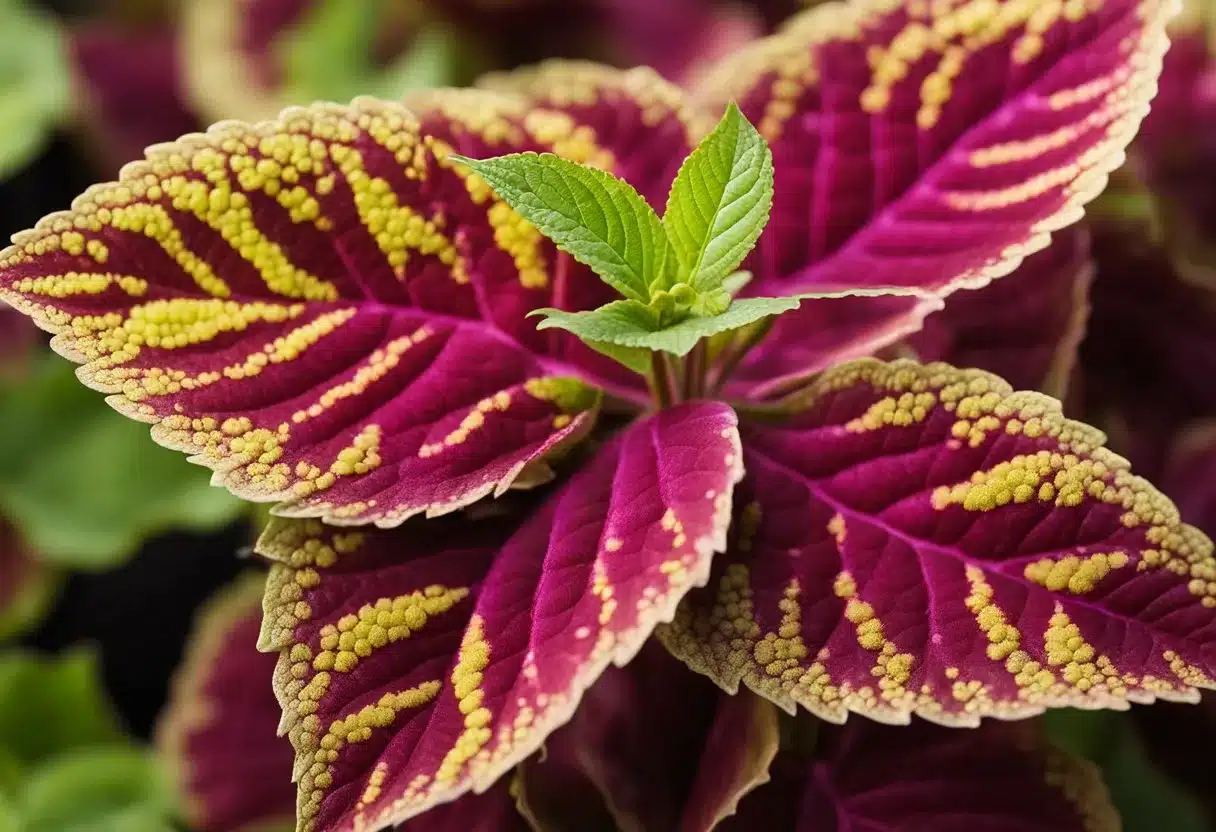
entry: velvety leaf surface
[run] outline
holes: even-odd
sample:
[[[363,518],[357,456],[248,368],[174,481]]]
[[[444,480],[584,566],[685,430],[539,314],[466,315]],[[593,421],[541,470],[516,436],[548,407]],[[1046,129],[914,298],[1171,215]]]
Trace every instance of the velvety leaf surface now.
[[[981,289],[953,294],[944,309],[928,317],[922,330],[908,338],[908,343],[922,361],[945,361],[959,367],[977,367],[997,374],[1019,389],[1033,389],[1061,397],[1073,371],[1089,312],[1089,289],[1093,274],[1087,233],[1079,227],[1069,227],[1056,235],[1047,249],[1029,256],[1012,274]]]
[[[295,747],[300,816],[306,830],[380,829],[472,790],[484,790],[570,718],[583,692],[611,662],[620,665],[632,658],[657,622],[669,619],[679,598],[708,578],[710,556],[724,548],[732,487],[742,474],[735,416],[725,404],[701,403],[661,412],[621,433],[561,487],[527,511],[416,522],[394,531],[339,530],[313,521],[276,521],[259,542],[259,551],[277,561],[268,583],[261,648],[280,651],[275,687],[284,710],[282,726]]]
[[[1113,707],[1160,698],[1194,701],[1216,672],[1216,627],[1212,541],[1181,521],[1173,504],[1104,447],[1100,431],[1062,417],[1058,402],[1038,393],[1016,393],[995,375],[938,364],[861,360],[824,373],[798,398],[803,410],[781,424],[747,422],[742,430],[748,479],[737,492],[732,548],[715,562],[709,589],[692,594],[660,636],[675,654],[732,692],[741,682],[791,711],[799,704],[829,721],[842,722],[851,710],[883,722],[906,723],[912,713],[949,725],[975,725],[984,714],[1010,719],[1033,715],[1050,706]]]
[[[941,292],[983,284],[1012,270],[1023,257],[1045,246],[1049,233],[1079,219],[1081,206],[1098,193],[1148,108],[1166,44],[1164,28],[1174,6],[1157,0],[1110,0],[1092,4],[1002,0],[990,3],[931,6],[853,2],[825,4],[794,17],[779,34],[760,41],[725,63],[702,87],[702,99],[715,111],[732,97],[771,144],[777,171],[773,219],[747,266],[758,275],[755,291],[774,295],[814,287],[909,284]]]
[[[1007,832],[1117,832],[1121,827],[1099,775],[1092,766],[1044,745],[1027,726],[993,723],[971,731],[957,731],[918,722],[909,727],[889,728],[862,721],[841,729],[822,728],[814,760],[783,753],[773,767],[773,781],[742,800],[738,815],[719,828],[727,832],[760,829],[778,829],[799,832],[967,832],[980,829]]]
[[[446,160],[451,145],[420,126],[401,105],[365,100],[349,107],[319,105],[252,128],[233,122],[150,151],[149,160],[126,167],[120,182],[93,187],[69,213],[52,215],[0,255],[0,294],[55,334],[56,349],[84,365],[80,377],[127,415],[153,425],[153,438],[216,470],[215,481],[245,499],[280,502],[281,513],[392,525],[415,513],[448,511],[496,491],[545,479],[543,458],[590,427],[597,391],[561,377],[580,369],[548,351],[545,339],[518,342],[501,319],[527,312],[528,288],[556,290],[550,266],[517,216]],[[462,114],[481,121],[482,152],[543,147],[526,129],[471,101]],[[545,134],[554,143],[574,129],[568,119]],[[591,136],[578,149],[595,154]],[[467,122],[446,121],[453,133]]]
[[[93,25],[72,29],[68,46],[77,88],[75,108],[90,130],[90,135],[113,172],[119,165],[142,156],[146,148],[156,143],[169,141],[198,128],[198,120],[185,103],[176,31],[165,28],[131,31],[104,25]]]
[[[275,734],[280,712],[270,684],[276,663],[274,656],[257,652],[265,573],[249,572],[214,597],[200,613],[157,731],[157,748],[174,775],[187,822],[201,832],[225,832],[272,825],[294,828],[295,792],[290,776],[293,754],[289,741]]]
[[[518,785],[521,808],[540,830],[613,830],[707,832],[721,819],[733,813],[739,799],[768,779],[768,768],[776,754],[779,737],[776,709],[751,693],[730,697],[674,660],[653,640],[624,668],[609,668],[587,692],[570,723],[549,737],[541,754],[522,763]]]
[[[797,310],[788,312],[773,321],[771,332],[749,353],[731,377],[730,394],[754,399],[770,398],[798,389],[818,373],[844,362],[878,353],[921,329],[926,319],[944,306],[940,299],[890,295],[872,297],[850,296],[804,300]]]

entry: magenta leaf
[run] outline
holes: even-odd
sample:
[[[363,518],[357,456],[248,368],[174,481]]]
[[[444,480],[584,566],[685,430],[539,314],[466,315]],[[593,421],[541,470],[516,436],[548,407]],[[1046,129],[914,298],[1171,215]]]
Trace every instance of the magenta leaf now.
[[[1064,394],[1073,371],[1089,313],[1089,290],[1093,275],[1088,233],[1077,225],[1059,232],[1049,247],[1028,257],[1012,274],[981,289],[955,293],[943,310],[928,317],[922,330],[907,340],[921,361],[944,361],[959,367],[973,367],[996,373],[1018,389],[1038,390],[1058,397]]]
[[[920,722],[896,729],[860,721],[843,728],[821,728],[813,760],[785,751],[773,766],[773,780],[743,799],[738,815],[719,827],[725,832],[759,829],[778,829],[796,832],[875,832],[898,829],[902,832],[969,832],[980,829],[1007,832],[1116,832],[1121,826],[1096,768],[1045,745],[1030,726],[990,723],[971,731],[957,731]]]
[[[510,290],[518,318],[562,292],[567,303],[578,296],[513,212],[448,163],[444,133],[424,130],[402,105],[365,100],[349,107],[326,105],[289,111],[277,122],[251,127],[232,122],[149,152],[149,160],[127,166],[119,183],[93,187],[70,212],[50,216],[0,255],[0,295],[55,334],[54,347],[83,366],[79,376],[128,416],[152,424],[153,438],[216,470],[215,481],[245,499],[278,503],[283,514],[391,526],[416,513],[442,513],[513,486],[533,485],[549,474],[544,460],[584,435],[594,418],[599,392],[569,375],[596,376],[555,339],[518,340],[503,319],[501,298]],[[493,118],[472,135],[501,150],[553,146]],[[567,132],[542,118],[546,140],[558,143]]]
[[[1100,431],[1062,417],[1058,401],[1037,393],[1016,393],[995,375],[938,364],[861,360],[826,372],[789,404],[803,409],[783,424],[746,422],[742,431],[748,480],[738,489],[731,548],[716,560],[709,588],[692,594],[660,636],[673,653],[732,692],[742,683],[792,712],[800,704],[822,718],[841,723],[852,710],[883,722],[906,723],[912,713],[950,725],[975,725],[985,715],[1019,719],[1055,706],[1118,707],[1159,698],[1194,702],[1216,672],[1216,567],[1210,539],[1180,521],[1174,505],[1104,447]]]
[[[609,668],[587,692],[571,722],[545,740],[545,753],[528,759],[521,766],[518,784],[521,808],[539,830],[638,830],[642,832],[707,832],[735,811],[739,799],[769,779],[768,769],[778,750],[778,721],[774,706],[751,694],[727,696],[702,677],[692,673],[675,661],[656,643],[650,642],[626,668]]]
[[[249,572],[212,599],[199,616],[156,734],[158,749],[174,773],[187,821],[201,832],[226,832],[249,828],[268,828],[274,824],[291,829],[294,813],[294,790],[290,781],[292,750],[288,741],[276,735],[279,710],[269,684],[275,665],[274,657],[258,653],[257,647],[265,573]]]
[[[299,783],[298,815],[304,830],[381,829],[474,790],[483,791],[569,719],[585,690],[607,666],[631,660],[657,622],[669,620],[680,597],[708,578],[710,557],[724,548],[733,485],[743,475],[734,414],[725,404],[699,403],[661,412],[625,431],[598,452],[582,470],[529,510],[484,518],[454,517],[409,524],[395,531],[341,530],[313,521],[275,521],[260,541],[259,551],[277,561],[268,583],[261,648],[280,652],[275,678],[285,729],[296,750],[295,776]]]
[[[993,2],[972,22],[970,7],[934,6],[922,22],[903,4],[880,8],[857,3],[821,5],[792,19],[778,35],[759,41],[723,65],[702,91],[712,110],[733,97],[771,143],[776,164],[777,192],[771,226],[750,260],[760,291],[773,294],[773,286],[810,288],[910,285],[941,292],[985,283],[1012,270],[1022,258],[1047,244],[1047,234],[1079,219],[1081,207],[1099,192],[1147,110],[1167,43],[1164,25],[1173,12],[1170,4],[1149,0],[1114,0],[1099,7],[1036,13],[1037,6]]]

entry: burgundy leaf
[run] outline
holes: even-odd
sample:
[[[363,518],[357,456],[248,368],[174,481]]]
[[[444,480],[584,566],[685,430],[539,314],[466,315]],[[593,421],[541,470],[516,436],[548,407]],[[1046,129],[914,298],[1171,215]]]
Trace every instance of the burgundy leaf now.
[[[201,832],[233,832],[255,828],[294,828],[294,790],[291,783],[292,750],[289,742],[275,734],[280,713],[270,685],[276,660],[256,650],[265,577],[261,571],[247,573],[212,599],[200,614],[157,732],[157,747],[175,774],[187,822]]]
[[[1199,688],[1216,686],[1216,563],[1209,538],[1181,522],[1172,503],[1104,447],[1100,431],[1062,417],[1058,401],[1034,392],[1016,393],[995,375],[938,364],[861,360],[824,373],[794,403],[803,409],[783,424],[745,422],[742,431],[748,480],[736,491],[736,517],[729,552],[715,561],[710,587],[689,597],[660,637],[673,653],[732,692],[742,683],[792,712],[800,704],[826,720],[842,723],[851,710],[888,723],[906,723],[912,713],[950,725],[975,725],[985,715],[1019,719],[1058,706],[1122,708],[1157,698],[1195,702]]]
[[[740,798],[768,779],[768,768],[778,749],[777,713],[771,704],[748,693],[730,697],[671,658],[659,645],[651,641],[626,668],[609,668],[586,694],[571,722],[548,738],[543,753],[522,763],[519,782],[521,808],[539,830],[601,829],[634,832],[707,832],[734,811]]]
[[[1209,381],[1216,373],[1216,294],[1187,282],[1178,272],[1165,247],[1148,236],[1139,224],[1105,222],[1092,224],[1096,273],[1091,292],[1092,308],[1087,335],[1081,346],[1081,396],[1087,416],[1111,435],[1112,448],[1129,459],[1144,476],[1159,481],[1169,449],[1181,427],[1192,420],[1216,415],[1216,388]]]
[[[198,129],[198,120],[185,104],[176,31],[165,28],[129,31],[110,26],[94,25],[71,30],[69,44],[79,87],[77,105],[109,165],[116,171],[119,165],[143,155],[145,148],[157,143],[171,141],[183,134]]]
[[[712,554],[724,548],[733,485],[742,475],[735,416],[725,404],[699,403],[661,412],[621,433],[557,490],[528,510],[479,519],[452,517],[408,524],[392,531],[334,529],[315,521],[275,521],[259,543],[260,552],[278,561],[268,582],[261,648],[280,651],[275,687],[284,711],[282,726],[297,750],[298,814],[303,830],[379,829],[491,784],[570,718],[584,691],[609,664],[625,664],[690,588],[705,584]]]
[[[715,113],[732,97],[771,143],[777,172],[773,219],[750,260],[758,293],[833,287],[904,285],[940,292],[982,285],[1013,270],[1021,259],[1046,245],[1049,233],[1078,220],[1081,206],[1102,190],[1108,172],[1117,166],[1155,91],[1172,4],[1155,0],[1113,0],[1093,5],[1005,1],[982,6],[848,3],[819,6],[796,17],[779,33],[744,50],[704,84],[702,98]]]
[[[55,334],[55,349],[84,365],[80,377],[132,418],[151,423],[154,438],[217,470],[215,481],[248,500],[281,502],[280,513],[392,525],[418,512],[441,513],[510,487],[532,485],[548,476],[544,459],[579,438],[591,426],[599,393],[569,375],[595,376],[552,342],[512,338],[500,309],[485,307],[515,287],[518,317],[568,285],[554,280],[553,266],[513,212],[449,161],[444,134],[424,131],[402,105],[365,100],[349,107],[325,105],[287,111],[280,121],[251,127],[232,122],[150,151],[148,160],[125,167],[120,182],[93,187],[68,212],[50,216],[0,254],[0,295]],[[477,134],[489,152],[556,147],[575,127],[542,120],[534,129],[491,117]]]
[[[861,721],[840,729],[822,728],[815,758],[807,760],[785,752],[773,767],[773,780],[743,800],[739,814],[720,827],[725,832],[759,829],[779,829],[794,832],[960,832],[1116,832],[1121,826],[1096,769],[1045,745],[1027,726],[991,723],[973,731],[956,731],[920,722],[896,729]]]
[[[975,367],[998,374],[1017,388],[1039,390],[1058,397],[1063,395],[1072,374],[1089,313],[1089,289],[1093,274],[1088,235],[1082,227],[1073,226],[1059,233],[1047,249],[1029,256],[1012,274],[979,290],[961,292],[952,296],[944,309],[928,318],[922,331],[909,338],[909,343],[922,361],[944,361],[960,367]]]

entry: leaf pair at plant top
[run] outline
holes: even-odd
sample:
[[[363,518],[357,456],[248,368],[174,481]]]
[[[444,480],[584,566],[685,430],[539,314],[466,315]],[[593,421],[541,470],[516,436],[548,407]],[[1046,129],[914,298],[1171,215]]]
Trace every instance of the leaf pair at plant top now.
[[[560,328],[590,343],[686,355],[701,338],[798,307],[797,298],[752,298],[733,304],[726,282],[754,246],[768,220],[772,205],[774,180],[772,153],[764,140],[732,102],[714,131],[686,158],[673,183],[662,219],[631,185],[609,173],[580,165],[553,154],[521,153],[480,161],[458,156],[453,158],[469,166],[512,208],[579,262],[584,263],[625,298],[590,311],[572,312],[549,308],[535,310],[530,314],[545,316],[538,329]],[[627,354],[613,349],[610,353],[637,369]]]

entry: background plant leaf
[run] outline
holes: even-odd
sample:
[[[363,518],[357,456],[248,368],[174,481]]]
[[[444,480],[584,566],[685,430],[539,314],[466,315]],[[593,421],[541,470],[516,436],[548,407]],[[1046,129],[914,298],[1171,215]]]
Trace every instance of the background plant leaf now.
[[[9,754],[12,762],[21,767],[36,765],[65,750],[111,744],[121,740],[122,734],[115,715],[101,688],[97,663],[93,653],[83,650],[73,650],[52,658],[16,652],[0,657],[0,748]]]
[[[0,0],[0,178],[6,177],[31,159],[68,106],[70,75],[64,45],[58,30],[51,21],[17,0]]]
[[[1124,832],[1154,832],[1163,828],[1175,832],[1207,832],[1212,828],[1197,801],[1153,764],[1127,715],[1118,712],[1069,709],[1054,709],[1044,716],[1045,732],[1054,744],[1078,756],[1088,759],[1100,768],[1114,804],[1122,820]]]
[[[58,757],[32,772],[15,801],[24,832],[168,832],[175,828],[170,821],[173,808],[172,792],[156,758],[145,750],[130,747],[112,746],[77,750]]]
[[[628,299],[644,302],[649,299],[649,284],[658,277],[666,280],[672,257],[665,230],[656,213],[629,184],[599,169],[586,167],[550,154],[522,153],[479,161],[455,156],[484,179],[501,199],[569,254],[595,271],[602,279]]]
[[[49,356],[39,361],[25,382],[0,382],[0,505],[39,556],[53,563],[80,568],[105,568],[130,555],[147,535],[170,529],[214,530],[231,521],[244,510],[241,502],[221,489],[209,486],[209,472],[148,440],[146,427],[120,416],[105,403],[103,397],[79,385],[68,362]]]
[[[715,289],[731,274],[753,247],[767,223],[772,206],[774,179],[772,154],[764,140],[732,101],[716,128],[683,163],[673,184],[662,222],[681,267],[680,277],[701,292]]]

